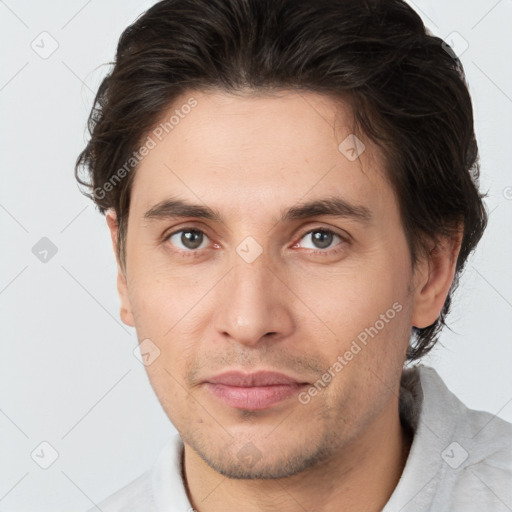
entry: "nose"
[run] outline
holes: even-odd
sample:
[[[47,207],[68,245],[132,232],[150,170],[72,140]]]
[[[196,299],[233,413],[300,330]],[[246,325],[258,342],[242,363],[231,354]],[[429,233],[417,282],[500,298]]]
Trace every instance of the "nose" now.
[[[270,268],[264,258],[260,257],[253,263],[237,262],[223,281],[219,290],[218,305],[214,322],[216,331],[219,335],[247,346],[253,346],[270,339],[274,342],[287,337],[292,333],[294,326],[292,313],[293,295],[285,282],[281,279],[276,271]]]

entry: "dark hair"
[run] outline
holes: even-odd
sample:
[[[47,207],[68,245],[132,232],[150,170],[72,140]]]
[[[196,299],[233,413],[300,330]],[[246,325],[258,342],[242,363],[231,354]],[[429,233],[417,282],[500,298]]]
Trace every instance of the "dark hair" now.
[[[487,213],[478,189],[479,170],[477,145],[474,134],[472,105],[461,63],[443,40],[430,34],[415,11],[402,0],[164,0],[157,3],[125,30],[120,38],[113,68],[100,85],[89,119],[90,140],[76,162],[75,176],[102,213],[111,208],[115,209],[119,223],[118,256],[124,266],[124,246],[130,200],[130,190],[136,168],[134,154],[143,139],[179,95],[194,90],[219,90],[233,93],[262,92],[281,89],[317,92],[348,101],[353,109],[356,129],[379,145],[386,162],[386,174],[398,197],[401,217],[414,267],[420,253],[427,251],[427,242],[454,235],[463,225],[463,239],[456,266],[456,275],[440,316],[432,326],[413,329],[407,357],[411,361],[425,355],[435,344],[450,307],[452,295],[466,261],[480,239],[487,224]]]

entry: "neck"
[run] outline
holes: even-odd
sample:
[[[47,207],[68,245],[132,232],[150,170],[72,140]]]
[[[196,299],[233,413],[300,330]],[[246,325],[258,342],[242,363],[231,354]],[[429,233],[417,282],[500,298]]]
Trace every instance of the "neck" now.
[[[353,511],[378,512],[385,506],[397,484],[404,468],[412,441],[412,435],[402,427],[398,413],[398,404],[396,400],[394,406],[383,412],[358,439],[335,454],[329,459],[301,473],[285,479],[245,480],[229,479],[210,468],[191,447],[185,444],[183,461],[184,479],[192,506],[196,512],[220,512],[239,510],[242,502],[244,512],[251,512],[313,510],[320,512],[344,512]]]

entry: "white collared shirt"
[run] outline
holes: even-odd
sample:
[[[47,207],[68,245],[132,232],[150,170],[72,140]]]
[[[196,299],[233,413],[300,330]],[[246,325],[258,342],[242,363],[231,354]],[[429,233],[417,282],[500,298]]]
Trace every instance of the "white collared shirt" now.
[[[512,424],[486,412],[469,409],[449,390],[435,370],[422,364],[403,371],[400,398],[400,417],[414,430],[414,438],[403,473],[383,512],[512,512]],[[164,447],[152,469],[148,471],[97,505],[102,512],[193,512],[182,478],[181,464],[183,447],[182,439],[176,434]],[[94,507],[87,512],[95,512],[99,509]]]

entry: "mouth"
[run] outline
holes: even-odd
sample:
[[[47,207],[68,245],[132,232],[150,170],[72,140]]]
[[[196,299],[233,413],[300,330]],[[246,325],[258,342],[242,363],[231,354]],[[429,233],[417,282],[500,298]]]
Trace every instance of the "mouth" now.
[[[203,382],[205,388],[220,401],[233,408],[249,410],[261,410],[269,408],[296,395],[301,389],[309,384],[280,373],[267,371],[261,371],[249,374],[236,371],[232,371],[209,378]]]

